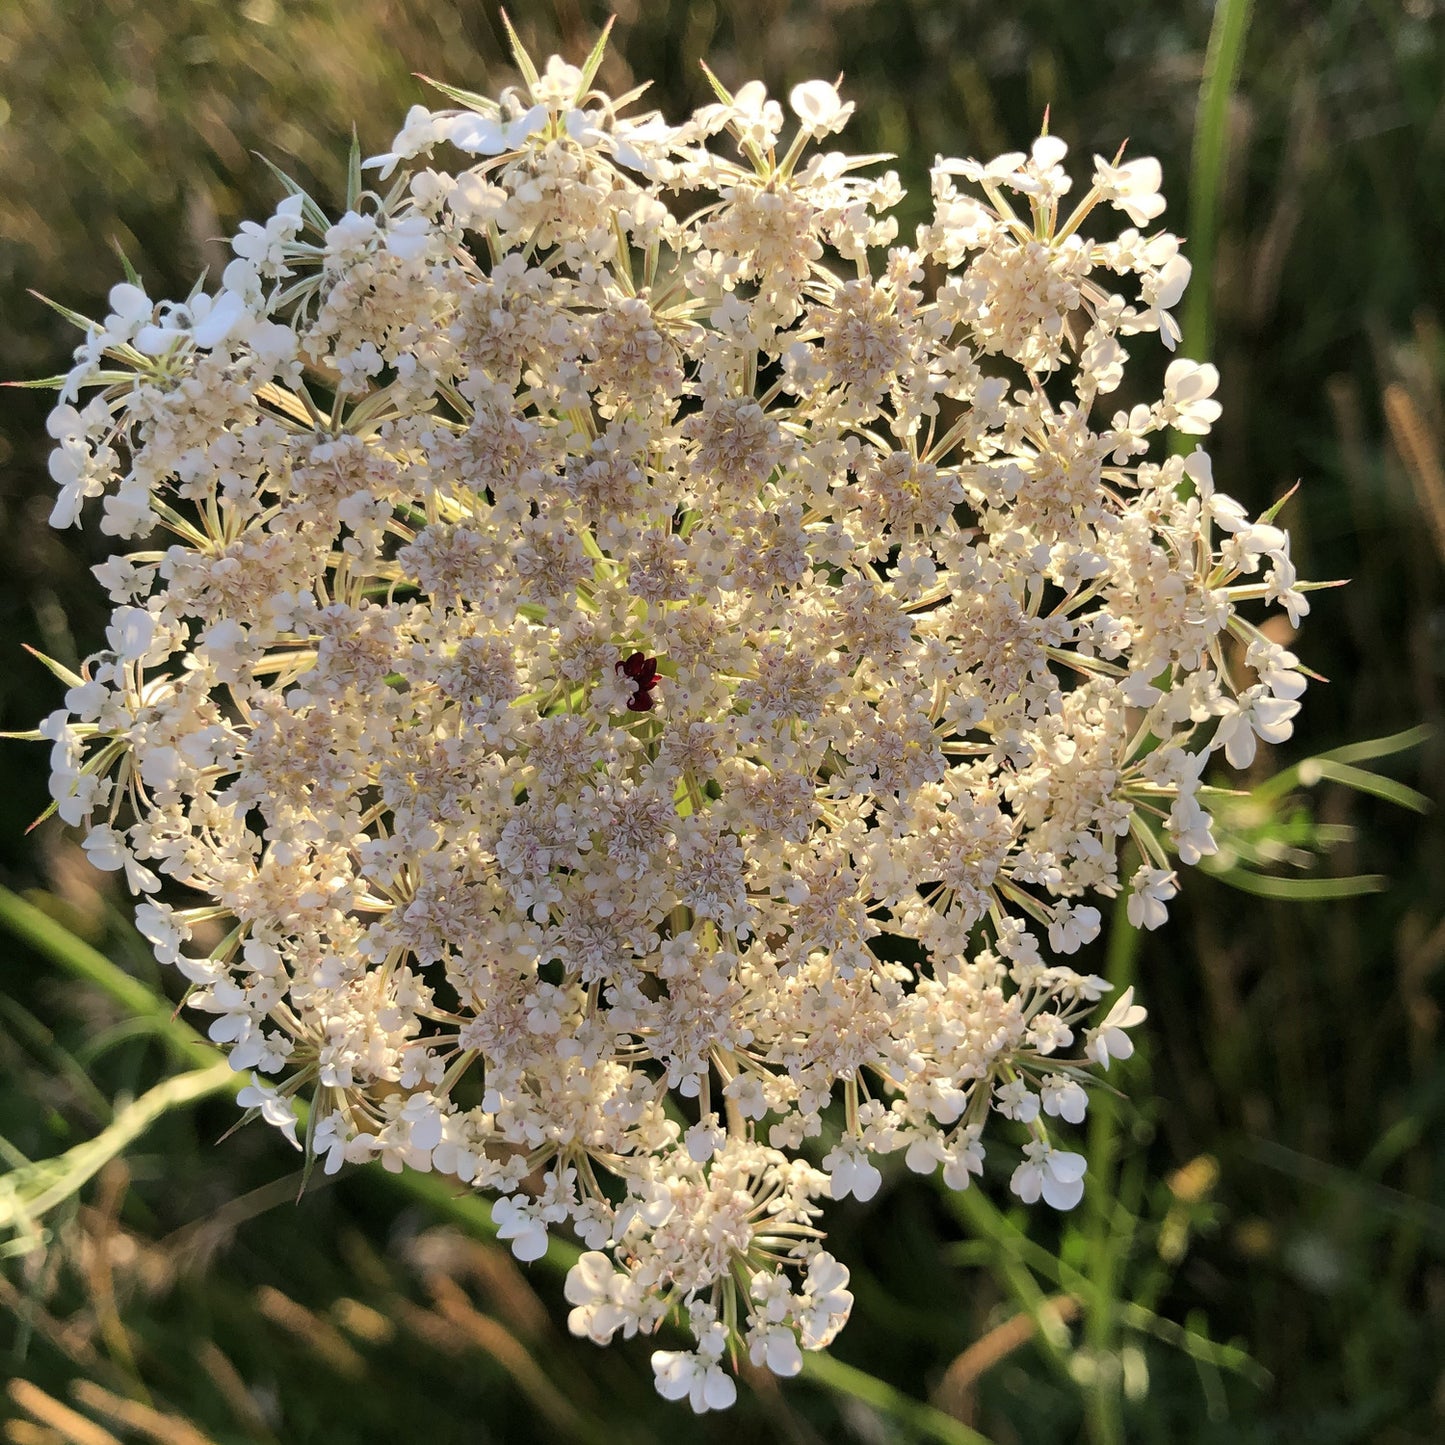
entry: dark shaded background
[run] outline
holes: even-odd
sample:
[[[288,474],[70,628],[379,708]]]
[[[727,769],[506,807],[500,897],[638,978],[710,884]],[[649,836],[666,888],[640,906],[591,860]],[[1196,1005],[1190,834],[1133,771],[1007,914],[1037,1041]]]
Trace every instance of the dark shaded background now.
[[[1445,1219],[1440,1128],[1445,1080],[1438,1044],[1444,931],[1440,821],[1328,784],[1236,818],[1289,877],[1384,876],[1388,890],[1335,903],[1279,903],[1190,875],[1174,922],[1144,943],[1137,965],[1149,1040],[1122,1081],[1131,1100],[1094,1139],[1117,1158],[1117,1207],[1066,1221],[1017,1216],[1069,1275],[1062,1286],[1005,1229],[905,1176],[836,1219],[837,1252],[856,1267],[857,1309],[834,1352],[997,1440],[1437,1441],[1445,1434]],[[260,1129],[214,1143],[233,1118],[225,1101],[168,1118],[48,1222],[48,1246],[0,1260],[0,1374],[14,1377],[5,1436],[13,1442],[84,1439],[33,1392],[86,1411],[121,1440],[372,1442],[425,1433],[434,1441],[749,1439],[789,1441],[914,1439],[913,1427],[812,1381],[748,1392],[728,1422],[698,1421],[653,1399],[644,1343],[601,1352],[564,1338],[556,1279],[528,1278],[505,1255],[360,1173],[295,1203],[294,1156]],[[1331,683],[1311,688],[1295,740],[1261,768],[1440,720],[1445,641],[1441,562],[1445,555],[1445,265],[1445,25],[1438,0],[1277,0],[1257,5],[1226,130],[1228,160],[1211,306],[1225,414],[1212,443],[1220,485],[1256,510],[1303,481],[1286,514],[1302,576],[1353,580],[1317,595],[1296,650]],[[384,150],[426,74],[484,91],[512,80],[493,8],[444,0],[4,0],[0,5],[0,375],[20,379],[64,370],[75,334],[29,292],[99,315],[125,249],[155,296],[185,294],[243,218],[269,214],[277,193],[259,150],[336,208],[353,119],[365,154]],[[710,98],[699,57],[730,83],[761,76],[773,91],[841,71],[859,110],[845,141],[901,157],[904,235],[922,215],[934,153],[986,155],[1026,146],[1044,112],[1080,158],[1119,147],[1162,159],[1173,229],[1187,231],[1191,146],[1212,7],[1155,0],[990,4],[982,0],[622,1],[601,82],[614,91],[651,76],[653,103],[675,118]],[[15,942],[0,948],[0,1145],[6,1164],[53,1155],[98,1131],[115,1103],[174,1067],[153,1037]],[[43,393],[0,395],[0,707],[6,728],[23,729],[58,704],[60,688],[19,644],[73,663],[100,642],[105,600],[86,570],[109,550],[98,533],[50,532]],[[24,829],[46,804],[43,748],[0,743],[0,879],[161,988],[116,896],[59,828]],[[562,0],[513,13],[534,53],[585,54],[608,7]],[[1444,759],[1437,740],[1374,764],[1438,800]],[[1008,1211],[1003,1159],[988,1193]],[[1233,1342],[1239,1358],[1202,1351],[1197,1341]],[[1332,838],[1324,859],[1288,849]]]

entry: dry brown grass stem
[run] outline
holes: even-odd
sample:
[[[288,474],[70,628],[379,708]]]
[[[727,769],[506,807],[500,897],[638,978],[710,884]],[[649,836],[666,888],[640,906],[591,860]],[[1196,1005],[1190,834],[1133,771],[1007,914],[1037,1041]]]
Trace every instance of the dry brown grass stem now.
[[[69,1445],[123,1445],[119,1439],[94,1421],[72,1409],[28,1381],[13,1379],[8,1388],[10,1397],[16,1406],[51,1430]]]
[[[477,1311],[461,1287],[445,1275],[435,1274],[426,1281],[436,1303],[437,1312],[455,1329],[474,1345],[493,1358],[514,1381],[541,1415],[556,1428],[573,1436],[577,1433],[581,1422],[571,1406],[559,1393],[522,1343],[498,1321]]]
[[[91,1381],[83,1380],[74,1383],[71,1390],[78,1403],[129,1431],[136,1432],[158,1445],[215,1445],[214,1441],[188,1421],[135,1400],[116,1395]]]
[[[1393,442],[1413,486],[1422,512],[1430,526],[1439,556],[1445,562],[1445,466],[1442,462],[1439,437],[1433,434],[1412,397],[1402,384],[1393,381],[1384,389],[1383,404]]]
[[[1054,1324],[1067,1324],[1080,1313],[1081,1302],[1073,1295],[1059,1295],[1045,1299],[1036,1316],[1024,1311],[1015,1314],[974,1342],[951,1362],[937,1391],[936,1402],[939,1407],[965,1423],[971,1423],[975,1412],[975,1392],[978,1382],[984,1375],[1033,1338],[1039,1328]]]

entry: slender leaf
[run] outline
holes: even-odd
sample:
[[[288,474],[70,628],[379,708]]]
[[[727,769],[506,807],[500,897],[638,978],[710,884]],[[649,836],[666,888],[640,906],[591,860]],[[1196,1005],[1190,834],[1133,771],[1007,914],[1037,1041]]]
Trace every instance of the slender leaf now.
[[[1251,14],[1251,0],[1216,0],[1198,103],[1191,169],[1188,231],[1193,272],[1181,317],[1182,351],[1200,362],[1209,358],[1212,349],[1214,268],[1220,220],[1219,213],[1228,147],[1230,102],[1238,80]]]
[[[1211,873],[1223,883],[1252,895],[1281,900],[1305,902],[1330,900],[1360,896],[1385,891],[1389,886],[1389,879],[1382,875],[1358,875],[1341,878],[1289,878],[1260,874],[1242,866]]]
[[[237,1077],[223,1060],[191,1072],[169,1078],[117,1112],[112,1123],[95,1136],[52,1159],[37,1161],[0,1176],[0,1229],[31,1229],[44,1214],[73,1195],[109,1161],[116,1158],[163,1114],[230,1087]]]

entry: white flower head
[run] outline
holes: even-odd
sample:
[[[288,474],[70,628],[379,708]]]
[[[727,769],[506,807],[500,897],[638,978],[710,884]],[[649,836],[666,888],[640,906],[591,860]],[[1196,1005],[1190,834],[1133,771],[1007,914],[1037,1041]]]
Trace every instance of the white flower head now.
[[[398,163],[426,152],[442,137],[437,118],[426,106],[413,105],[408,112],[405,122],[393,141],[392,151],[364,160],[363,169],[377,169],[379,180],[388,180]]]
[[[789,94],[789,104],[804,129],[815,141],[843,129],[855,108],[854,102],[842,103],[835,85],[821,80],[813,80],[796,85]]]
[[[320,1100],[310,1146],[329,1174],[350,1163],[438,1173],[492,1197],[496,1235],[526,1262],[569,1233],[587,1246],[564,1286],[571,1332],[602,1344],[677,1322],[690,1341],[652,1357],[658,1390],[700,1412],[731,1405],[740,1357],[787,1378],[843,1328],[853,1304],[847,1267],[824,1249],[828,1213],[878,1196],[885,1156],[962,1190],[981,1174],[995,1114],[1030,1132],[1014,1193],[1068,1209],[1083,1193],[1083,1159],[1043,1133],[1083,1122],[1089,1078],[1132,1053],[1133,990],[1089,1028],[1103,902],[1123,896],[1135,927],[1162,925],[1184,867],[1216,851],[1203,772],[1213,756],[1241,768],[1290,735],[1308,674],[1299,658],[1243,627],[1243,609],[1309,610],[1284,529],[1218,490],[1208,455],[1169,456],[1166,433],[1205,437],[1220,414],[1216,368],[1175,357],[1152,383],[1135,335],[1174,345],[1189,261],[1166,230],[1158,163],[1095,161],[1086,195],[1069,210],[1076,161],[1059,135],[992,159],[938,159],[922,225],[900,237],[898,175],[824,142],[853,114],[832,82],[804,80],[781,105],[752,80],[676,124],[603,96],[590,64],[518,59],[527,84],[439,111],[415,105],[343,215],[296,192],[237,232],[221,283],[177,301],[124,281],[81,343],[48,425],[57,527],[94,514],[117,554],[96,571],[112,602],[104,647],[67,679],[64,707],[45,721],[52,799],[92,860],[138,895],[137,923],[246,1084],[240,1101],[295,1142],[299,1091]],[[1171,851],[1124,875],[1119,850],[1143,826]],[[1225,672],[1226,635],[1255,638]]]
[[[544,1223],[538,1214],[512,1198],[503,1196],[492,1203],[492,1219],[497,1228],[497,1237],[509,1243],[513,1254],[520,1262],[531,1262],[541,1258],[547,1251],[547,1231]]]
[[[1077,1080],[1061,1075],[1049,1075],[1042,1080],[1041,1099],[1044,1112],[1048,1115],[1061,1118],[1071,1124],[1081,1124],[1084,1119],[1088,1101],[1086,1092]]]
[[[1135,927],[1152,930],[1161,927],[1167,919],[1167,902],[1178,893],[1177,875],[1170,870],[1149,867],[1145,865],[1137,869],[1131,881],[1131,890],[1126,906],[1128,921]]]
[[[660,1350],[653,1353],[651,1361],[654,1372],[656,1389],[663,1398],[671,1400],[687,1399],[693,1411],[698,1414],[730,1408],[736,1399],[736,1384],[716,1361],[700,1355],[685,1352]]]
[[[831,1197],[837,1200],[852,1196],[861,1202],[866,1202],[876,1194],[882,1182],[882,1174],[861,1150],[840,1145],[823,1157],[822,1168],[828,1172]]]
[[[1302,706],[1298,700],[1274,697],[1263,683],[1246,690],[1233,700],[1216,730],[1213,745],[1223,750],[1230,765],[1237,769],[1247,768],[1254,762],[1257,738],[1275,744],[1288,740],[1293,730],[1293,719]]]
[[[1163,412],[1166,422],[1180,432],[1191,435],[1206,435],[1222,412],[1221,404],[1211,399],[1219,380],[1217,369],[1211,363],[1200,364],[1181,358],[1170,363],[1165,375],[1165,393]]]

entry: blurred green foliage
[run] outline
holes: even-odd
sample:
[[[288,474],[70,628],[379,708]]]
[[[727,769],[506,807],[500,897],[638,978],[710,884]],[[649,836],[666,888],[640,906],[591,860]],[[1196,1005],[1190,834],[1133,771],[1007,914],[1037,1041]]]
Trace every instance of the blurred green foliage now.
[[[1445,1437],[1445,1065],[1440,1052],[1445,853],[1441,823],[1307,765],[1282,788],[1230,807],[1239,852],[1292,879],[1382,878],[1385,892],[1306,905],[1242,895],[1222,879],[1192,875],[1169,929],[1143,940],[1119,926],[1094,965],[1142,989],[1149,1040],[1090,1129],[1094,1190],[1063,1222],[1010,1209],[1001,1158],[985,1189],[954,1199],[900,1175],[869,1205],[838,1211],[837,1252],[854,1265],[858,1307],[834,1354],[857,1367],[748,1391],[729,1420],[697,1422],[653,1397],[645,1344],[600,1351],[566,1337],[556,1276],[518,1268],[458,1203],[362,1171],[297,1196],[296,1160],[271,1132],[248,1128],[217,1144],[235,1114],[225,1098],[165,1112],[138,1142],[35,1224],[0,1238],[0,1419],[11,1442],[376,1442],[425,1430],[434,1441],[911,1440],[1069,1441],[1428,1442]],[[1159,155],[1175,228],[1216,237],[1207,315],[1226,413],[1212,445],[1222,486],[1255,509],[1304,481],[1286,512],[1302,576],[1353,580],[1316,598],[1298,650],[1321,674],[1285,762],[1424,723],[1436,739],[1377,766],[1439,801],[1445,645],[1445,342],[1445,21],[1438,0],[1259,0],[1233,94],[1208,114],[1222,169],[1216,205],[1189,218],[1190,170],[1212,8],[1200,0],[1016,0],[616,0],[619,21],[601,81],[614,91],[651,77],[653,102],[673,117],[708,99],[700,57],[732,84],[757,74],[773,89],[841,71],[859,108],[850,142],[900,155],[906,227],[921,216],[934,153],[987,155],[1026,144],[1044,115],[1076,151]],[[428,74],[484,91],[510,79],[495,10],[444,0],[5,0],[0,6],[0,375],[22,378],[62,370],[75,337],[30,291],[94,314],[128,254],[155,295],[184,295],[200,270],[224,265],[226,235],[276,200],[260,151],[335,206],[353,121],[366,154],[382,150]],[[0,955],[0,1166],[17,1171],[90,1140],[180,1064],[166,1022],[65,971],[60,954],[15,935]],[[21,729],[58,704],[58,684],[18,649],[23,640],[71,663],[98,644],[104,604],[85,567],[107,554],[99,535],[50,533],[43,394],[0,397],[0,713]],[[60,829],[24,830],[45,804],[43,754],[7,742],[0,802],[0,877],[157,994],[166,988],[111,892]],[[513,14],[533,51],[583,55],[610,7],[560,0]]]

